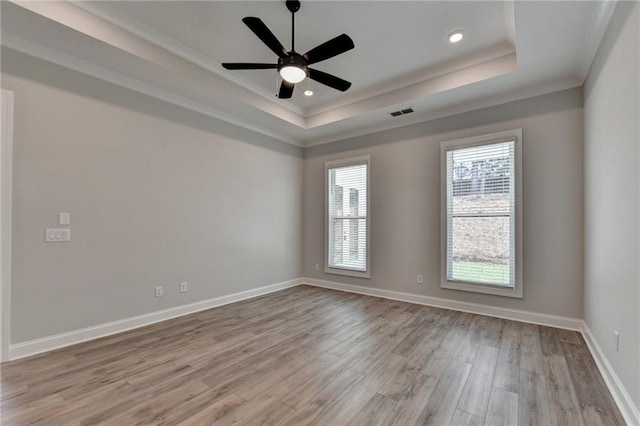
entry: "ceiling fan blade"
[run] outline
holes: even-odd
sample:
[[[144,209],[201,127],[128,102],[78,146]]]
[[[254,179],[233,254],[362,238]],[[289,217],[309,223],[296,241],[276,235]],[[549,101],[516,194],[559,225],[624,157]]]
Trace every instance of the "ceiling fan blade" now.
[[[309,65],[331,58],[354,48],[355,46],[353,41],[347,34],[342,34],[312,49],[303,55]]]
[[[288,82],[283,80],[279,91],[278,98],[283,99],[287,99],[292,97],[293,89],[294,91],[295,84],[291,83]]]
[[[349,89],[351,85],[351,82],[342,79],[333,75],[314,69],[308,68],[309,78],[340,91],[345,91]]]
[[[246,17],[241,20],[256,34],[256,36],[280,58],[284,58],[288,56],[288,53],[279,41],[264,23],[262,20],[256,17]]]
[[[248,70],[269,69],[277,69],[277,64],[253,63],[222,63],[222,65],[225,69],[232,70]]]

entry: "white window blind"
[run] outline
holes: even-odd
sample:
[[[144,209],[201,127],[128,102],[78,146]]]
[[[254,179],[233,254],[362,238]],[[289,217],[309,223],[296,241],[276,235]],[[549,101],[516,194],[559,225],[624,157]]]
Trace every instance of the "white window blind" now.
[[[446,246],[446,280],[489,285],[499,287],[514,288],[516,280],[516,220],[515,141],[506,141],[446,150],[446,213],[447,217]]]
[[[332,268],[363,272],[367,271],[367,249],[368,245],[367,224],[368,200],[367,184],[368,160],[354,164],[327,166],[327,205],[328,209],[327,222],[327,267]]]

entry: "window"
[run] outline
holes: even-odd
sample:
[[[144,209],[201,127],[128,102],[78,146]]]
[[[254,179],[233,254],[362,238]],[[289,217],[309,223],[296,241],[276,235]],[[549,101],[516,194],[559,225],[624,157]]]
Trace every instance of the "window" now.
[[[446,288],[522,298],[522,269],[521,164],[521,129],[442,143],[442,170],[444,175],[442,182],[442,287]]]
[[[370,156],[363,156],[354,158],[329,162],[325,163],[326,189],[326,244],[325,251],[326,255],[325,272],[346,275],[370,278],[369,261],[369,168]]]

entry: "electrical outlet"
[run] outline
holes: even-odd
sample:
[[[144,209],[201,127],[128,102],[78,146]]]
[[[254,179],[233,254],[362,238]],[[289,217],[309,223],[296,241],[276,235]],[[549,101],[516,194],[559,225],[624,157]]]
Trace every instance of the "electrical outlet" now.
[[[155,288],[155,297],[162,297],[163,295],[163,287],[161,286],[159,286]]]
[[[423,275],[417,275],[417,282],[418,284],[422,284],[424,283],[424,279]]]
[[[317,263],[315,265],[315,270],[318,271],[320,270],[320,265],[321,264]]]
[[[617,352],[619,351],[620,343],[620,334],[615,330],[614,329],[615,341],[615,347]]]
[[[180,285],[180,292],[183,293],[187,292],[188,290],[188,283],[186,282],[181,282]]]

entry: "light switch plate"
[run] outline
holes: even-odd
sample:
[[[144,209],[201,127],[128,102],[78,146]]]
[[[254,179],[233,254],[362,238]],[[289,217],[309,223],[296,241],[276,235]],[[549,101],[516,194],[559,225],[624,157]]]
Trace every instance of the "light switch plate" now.
[[[53,229],[49,228],[51,229],[46,229],[45,234],[45,242],[67,242],[71,241],[70,229]]]
[[[70,225],[70,213],[59,213],[59,225]]]

